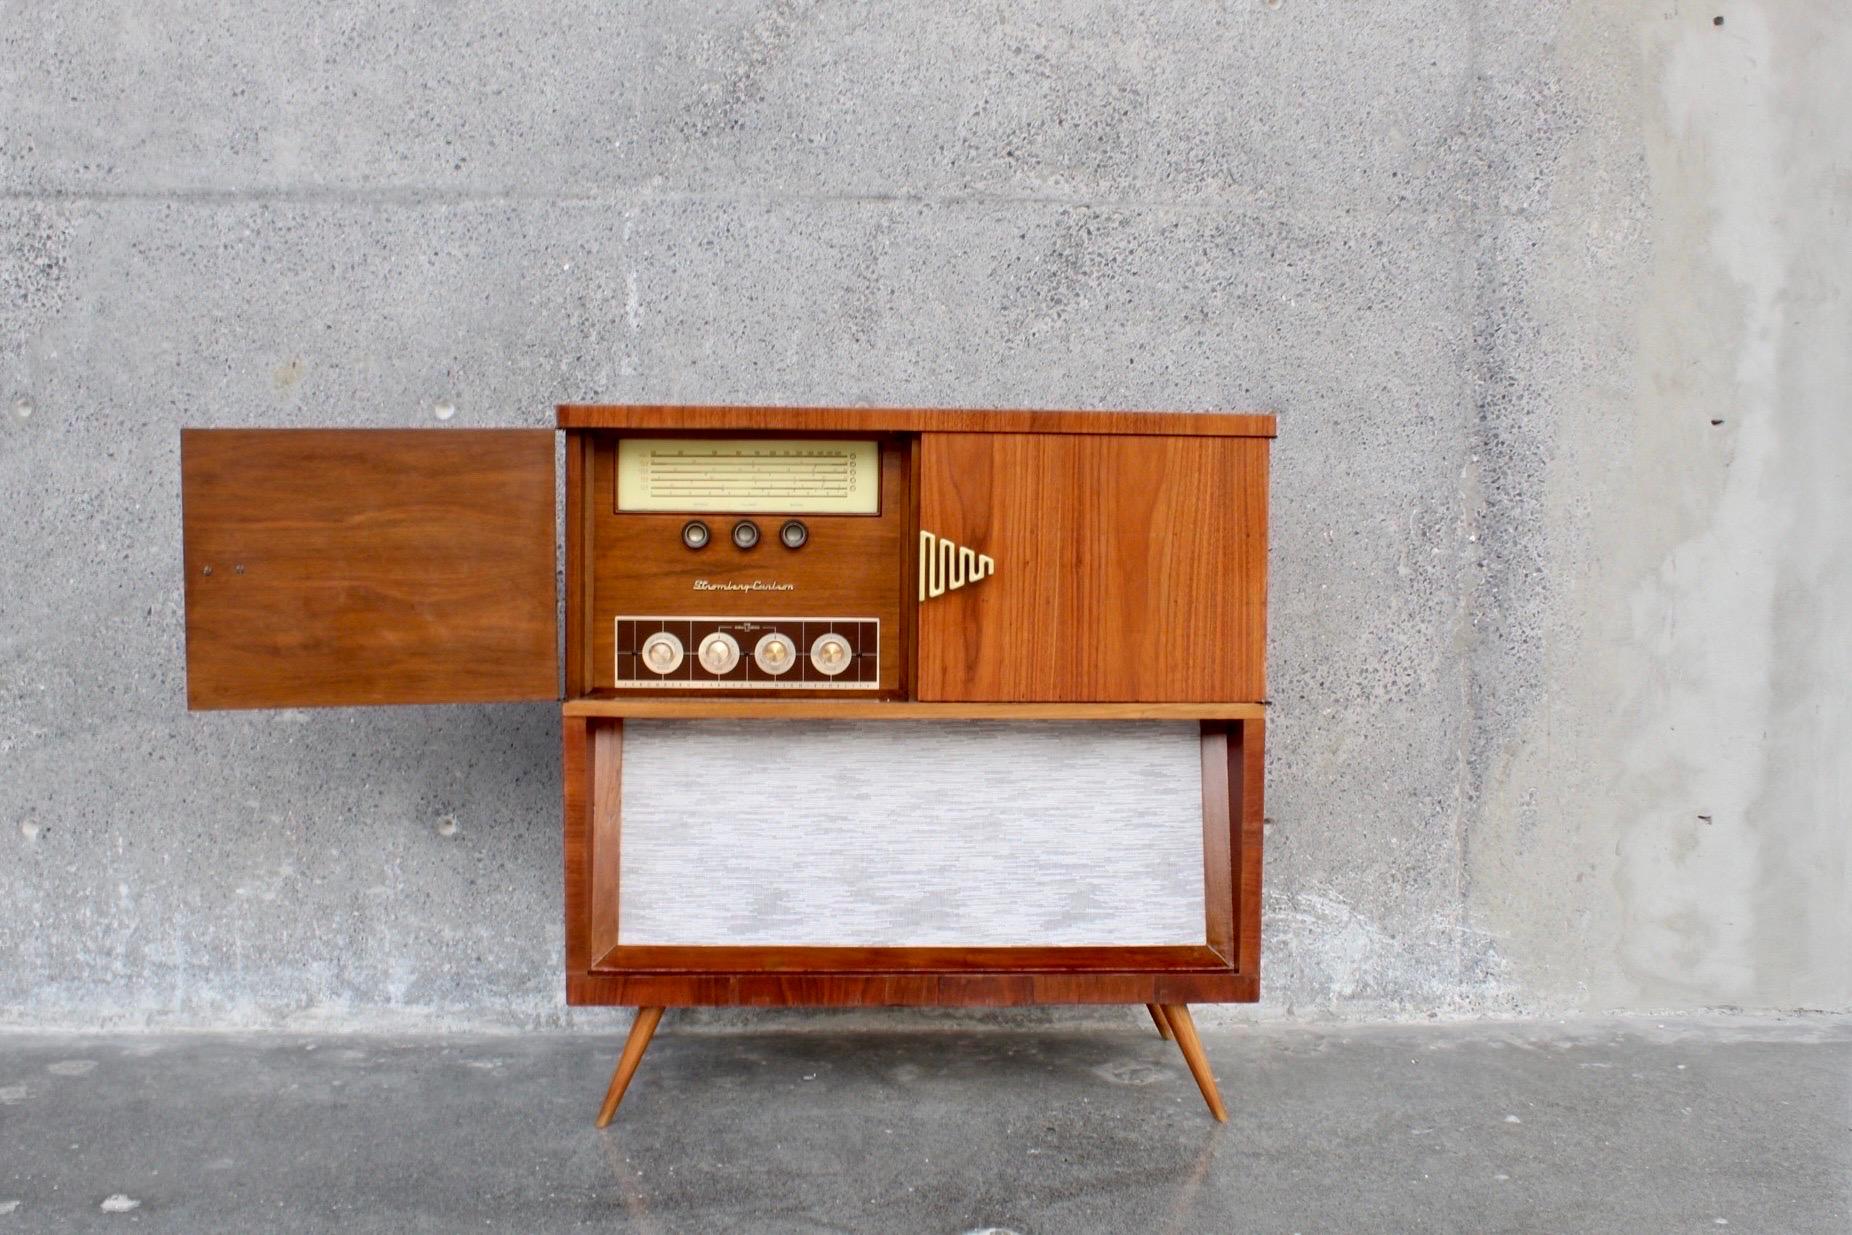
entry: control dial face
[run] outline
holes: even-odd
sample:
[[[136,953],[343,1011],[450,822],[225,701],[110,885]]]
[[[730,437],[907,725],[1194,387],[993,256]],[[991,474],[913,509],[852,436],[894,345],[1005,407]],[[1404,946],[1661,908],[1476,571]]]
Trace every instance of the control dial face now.
[[[654,673],[664,675],[674,672],[684,661],[684,648],[679,638],[669,632],[658,632],[650,636],[644,641],[641,651],[641,658],[645,666]]]
[[[849,668],[853,658],[852,650],[847,640],[840,634],[827,633],[817,637],[812,643],[810,655],[813,666],[820,672],[829,676],[836,676]]]
[[[797,649],[792,640],[785,634],[775,632],[764,635],[757,641],[754,651],[754,659],[760,670],[773,675],[781,675],[791,670],[797,662]]]
[[[721,675],[730,671],[740,662],[740,650],[738,642],[729,634],[722,632],[714,632],[702,639],[697,653],[700,664],[709,673]]]

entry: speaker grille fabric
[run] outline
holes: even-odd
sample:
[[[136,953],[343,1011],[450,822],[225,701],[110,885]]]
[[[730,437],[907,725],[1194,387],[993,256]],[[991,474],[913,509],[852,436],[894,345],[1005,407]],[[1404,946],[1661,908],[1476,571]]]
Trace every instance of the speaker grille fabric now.
[[[1199,738],[1195,724],[1013,724],[982,722],[628,722],[625,726],[619,940],[626,944],[837,946],[1057,946],[1202,944],[1204,936]]]

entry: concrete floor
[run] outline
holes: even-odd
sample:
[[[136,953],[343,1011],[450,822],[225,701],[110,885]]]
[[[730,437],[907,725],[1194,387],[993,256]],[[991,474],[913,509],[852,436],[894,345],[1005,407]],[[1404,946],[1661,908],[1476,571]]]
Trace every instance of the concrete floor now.
[[[1121,1030],[1054,1026],[945,1030],[901,1014],[793,1020],[768,1014],[761,1032],[679,1031],[671,1012],[611,1130],[590,1127],[619,1040],[589,1035],[482,1036],[0,1035],[0,1231],[542,1231],[589,1228],[647,1231],[1365,1231],[1844,1231],[1852,1228],[1852,1017],[1323,1028],[1277,1025],[1204,1033],[1232,1113],[1228,1126],[1211,1123],[1178,1056],[1140,1019]]]

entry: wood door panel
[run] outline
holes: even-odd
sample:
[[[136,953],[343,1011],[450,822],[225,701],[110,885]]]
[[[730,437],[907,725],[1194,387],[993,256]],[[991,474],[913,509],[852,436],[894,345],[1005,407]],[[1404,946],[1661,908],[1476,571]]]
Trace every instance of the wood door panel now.
[[[1265,438],[931,433],[922,436],[918,485],[921,529],[995,559],[994,575],[921,603],[917,617],[918,698],[943,701],[1256,701],[1264,698],[1267,461]]]
[[[549,430],[184,430],[182,436],[182,479],[189,707],[199,709],[501,701],[557,698],[554,433]]]

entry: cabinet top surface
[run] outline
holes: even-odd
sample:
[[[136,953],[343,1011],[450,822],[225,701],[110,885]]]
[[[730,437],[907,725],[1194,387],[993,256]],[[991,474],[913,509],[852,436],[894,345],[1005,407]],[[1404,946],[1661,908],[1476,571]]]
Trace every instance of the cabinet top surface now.
[[[1276,416],[1262,412],[1187,412],[979,409],[862,408],[625,404],[562,404],[557,407],[557,426],[562,429],[701,430],[751,430],[894,433],[916,432],[1101,434],[1270,438],[1276,436]]]

